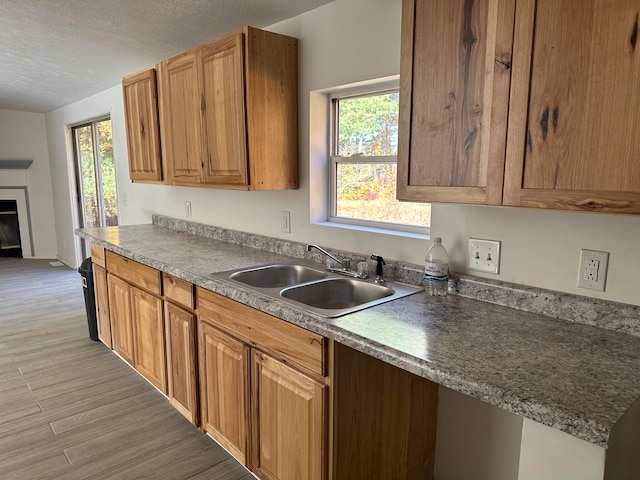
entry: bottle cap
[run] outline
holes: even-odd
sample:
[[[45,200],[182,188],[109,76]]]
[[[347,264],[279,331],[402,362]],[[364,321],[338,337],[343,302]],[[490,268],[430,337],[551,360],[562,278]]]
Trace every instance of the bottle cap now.
[[[435,237],[433,240],[434,244],[441,244],[442,242],[442,238],[440,237]]]

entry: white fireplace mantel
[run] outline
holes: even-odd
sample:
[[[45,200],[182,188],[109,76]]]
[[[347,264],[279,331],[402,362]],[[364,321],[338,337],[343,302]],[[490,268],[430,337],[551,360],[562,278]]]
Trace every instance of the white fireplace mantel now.
[[[0,160],[0,169],[19,170],[27,169],[33,162],[33,160]]]

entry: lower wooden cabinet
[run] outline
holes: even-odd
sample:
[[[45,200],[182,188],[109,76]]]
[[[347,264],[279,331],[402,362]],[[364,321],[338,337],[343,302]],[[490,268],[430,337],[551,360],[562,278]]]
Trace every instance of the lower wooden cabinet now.
[[[123,280],[108,273],[108,291],[109,305],[112,333],[112,345],[114,350],[123,358],[132,365],[134,365],[133,323],[131,309],[130,285]]]
[[[98,339],[104,343],[107,347],[112,348],[112,340],[111,327],[109,313],[109,304],[107,282],[107,274],[106,269],[94,263],[93,266],[94,286],[96,309],[97,319]]]
[[[387,478],[396,480],[433,479],[438,390],[437,384],[284,321],[205,290],[198,289],[198,326],[200,365],[200,394],[204,429],[262,480],[349,480],[365,478]]]
[[[395,480],[433,479],[438,389],[436,384],[302,328],[199,287],[194,291],[193,284],[106,251],[106,268],[94,266],[100,338],[160,390],[167,394],[173,406],[194,424],[209,434],[258,477],[265,480],[350,480],[364,478],[391,478]]]
[[[199,290],[198,328],[199,332],[200,382],[203,428],[207,432],[260,478],[270,480],[320,480],[326,477],[326,382],[322,374],[325,339],[298,327],[212,293]],[[282,341],[289,338],[309,337],[311,341],[295,343]],[[300,364],[308,365],[309,371],[291,366]]]
[[[132,285],[120,278],[108,273],[107,282],[113,349],[154,385],[164,393],[167,393],[166,374],[166,357],[165,350],[162,299],[148,293]]]
[[[200,326],[200,365],[202,422],[204,430],[209,433],[237,459],[244,464],[248,464],[249,434],[249,347],[237,340],[204,322]]]
[[[194,314],[169,302],[165,302],[165,320],[167,365],[168,395],[172,405],[196,426],[200,425],[200,421],[198,395],[196,341],[196,319]]]
[[[253,451],[252,469],[259,478],[272,480],[281,479],[296,479],[319,480],[324,479],[325,461],[324,429],[326,424],[326,385],[316,381],[262,352],[254,350],[252,370],[252,427]]]
[[[160,390],[165,393],[167,392],[166,372],[166,356],[162,300],[131,285],[131,308],[133,323],[133,334],[135,351],[134,366],[142,375]]]

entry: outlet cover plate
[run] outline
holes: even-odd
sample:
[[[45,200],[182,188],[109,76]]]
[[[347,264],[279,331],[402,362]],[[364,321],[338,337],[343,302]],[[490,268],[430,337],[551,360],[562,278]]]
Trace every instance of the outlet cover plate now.
[[[599,291],[604,291],[606,286],[606,281],[608,265],[609,252],[582,249],[581,252],[577,286],[583,288]]]
[[[501,241],[479,239],[473,238],[469,238],[468,247],[468,269],[481,272],[495,274],[499,273]]]
[[[284,233],[291,233],[290,216],[290,212],[288,211],[281,211],[281,232]]]

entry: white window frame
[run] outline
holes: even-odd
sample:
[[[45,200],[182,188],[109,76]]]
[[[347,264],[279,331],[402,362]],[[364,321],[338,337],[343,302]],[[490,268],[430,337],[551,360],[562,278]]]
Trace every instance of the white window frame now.
[[[357,164],[386,163],[397,164],[397,156],[359,156],[343,157],[337,155],[338,140],[338,125],[335,105],[337,100],[369,96],[399,91],[399,80],[394,80],[368,84],[368,85],[336,90],[328,94],[329,106],[329,140],[328,183],[329,209],[328,222],[333,223],[369,228],[380,230],[386,230],[424,235],[429,235],[431,226],[427,227],[388,222],[357,219],[337,216],[337,164]]]

